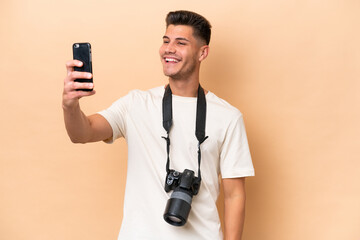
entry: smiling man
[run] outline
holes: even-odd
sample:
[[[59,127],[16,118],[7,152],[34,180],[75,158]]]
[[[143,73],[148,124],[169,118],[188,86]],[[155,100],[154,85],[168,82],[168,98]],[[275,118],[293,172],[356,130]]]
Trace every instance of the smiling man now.
[[[77,89],[93,89],[93,84],[74,82],[78,78],[92,78],[91,74],[74,71],[74,67],[83,65],[78,61],[70,61],[66,64],[68,73],[64,81],[63,106],[66,129],[71,140],[76,143],[103,141],[110,143],[123,136],[126,140],[128,145],[128,164],[123,219],[118,239],[125,240],[197,239],[212,240],[223,239],[216,203],[219,192],[219,176],[221,176],[224,192],[224,201],[225,207],[224,218],[225,240],[241,239],[244,220],[245,198],[245,177],[254,175],[254,171],[247,140],[242,114],[235,108],[209,91],[203,89],[200,85],[199,73],[201,64],[208,56],[211,31],[210,23],[201,15],[187,11],[177,11],[168,13],[166,20],[166,30],[159,52],[164,74],[168,77],[168,84],[145,91],[134,90],[114,103],[107,109],[95,114],[87,116],[81,111],[79,101],[81,97],[94,95],[95,91],[77,91]]]

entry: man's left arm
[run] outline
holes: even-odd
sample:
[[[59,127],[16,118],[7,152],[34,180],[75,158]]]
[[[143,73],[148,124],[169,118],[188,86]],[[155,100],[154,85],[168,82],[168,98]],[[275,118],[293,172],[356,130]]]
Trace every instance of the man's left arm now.
[[[245,201],[246,197],[245,190],[245,178],[223,178],[222,181],[224,193],[224,220],[225,240],[241,240],[241,239],[245,217]]]

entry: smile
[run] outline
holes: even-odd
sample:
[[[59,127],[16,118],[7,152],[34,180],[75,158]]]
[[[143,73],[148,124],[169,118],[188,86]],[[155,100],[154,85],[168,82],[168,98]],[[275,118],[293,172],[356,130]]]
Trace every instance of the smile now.
[[[178,63],[179,61],[179,60],[172,58],[165,57],[164,60],[167,62]]]

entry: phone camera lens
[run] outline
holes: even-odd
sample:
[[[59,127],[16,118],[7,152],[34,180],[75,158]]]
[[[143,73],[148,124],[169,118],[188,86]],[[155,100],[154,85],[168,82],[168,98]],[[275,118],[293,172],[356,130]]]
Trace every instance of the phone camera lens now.
[[[79,48],[79,44],[75,44],[75,48]]]

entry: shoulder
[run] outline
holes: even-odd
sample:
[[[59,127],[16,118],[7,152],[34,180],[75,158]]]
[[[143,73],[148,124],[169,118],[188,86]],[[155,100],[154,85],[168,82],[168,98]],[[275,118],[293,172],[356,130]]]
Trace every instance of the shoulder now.
[[[212,113],[223,117],[221,118],[237,119],[242,117],[242,114],[239,109],[238,109],[225,100],[217,96],[213,93],[209,91],[206,97],[208,108],[209,113]]]

